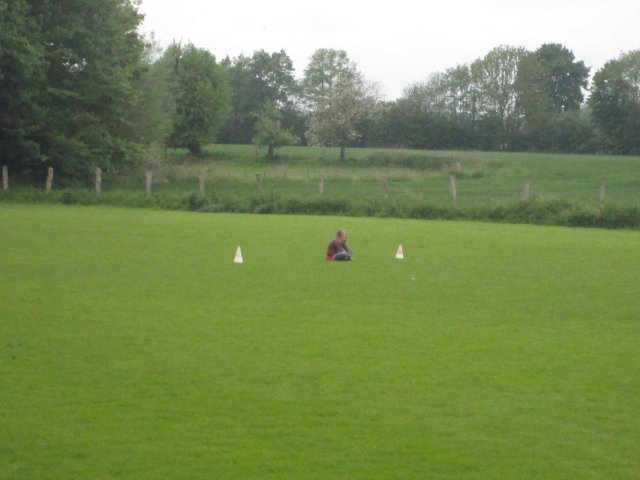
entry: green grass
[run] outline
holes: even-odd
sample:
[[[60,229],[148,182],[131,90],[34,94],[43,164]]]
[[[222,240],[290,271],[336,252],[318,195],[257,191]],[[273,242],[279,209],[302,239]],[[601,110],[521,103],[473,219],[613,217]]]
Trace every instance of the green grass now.
[[[340,214],[354,216],[477,220],[556,225],[640,228],[640,157],[589,155],[564,155],[494,152],[463,152],[361,149],[349,148],[346,162],[338,162],[338,148],[284,147],[278,150],[279,157],[274,161],[264,160],[264,153],[246,145],[210,145],[205,150],[205,158],[192,158],[182,151],[169,151],[162,161],[156,161],[132,171],[103,174],[103,195],[99,198],[92,192],[92,178],[83,185],[61,187],[57,183],[52,193],[45,194],[41,185],[31,186],[19,177],[14,179],[8,192],[0,191],[0,202],[63,203],[95,204],[152,208],[255,213]],[[148,198],[144,197],[145,171],[148,167],[154,171],[153,194]],[[454,205],[450,197],[449,184],[452,174],[457,176],[457,200]],[[200,195],[197,176],[203,172],[207,175],[206,194]],[[256,183],[256,173],[263,174],[263,190],[259,192]],[[526,182],[530,184],[530,199],[524,202],[523,190]],[[324,195],[318,194],[318,179],[324,177]],[[600,197],[600,185],[606,188],[604,209]],[[383,198],[383,183],[388,180],[388,198]]]
[[[283,147],[277,150],[278,159],[272,162],[264,160],[264,153],[249,145],[210,145],[205,150],[206,157],[199,159],[189,158],[184,151],[168,151],[173,162],[154,164],[154,192],[180,192],[184,194],[198,192],[197,174],[207,172],[207,193],[248,196],[256,192],[255,173],[263,173],[265,191],[284,196],[316,194],[319,176],[325,177],[325,195],[364,199],[381,198],[383,178],[390,181],[390,199],[411,197],[435,204],[449,205],[449,174],[458,174],[458,204],[462,206],[489,205],[515,201],[522,198],[524,183],[529,181],[532,194],[542,199],[571,201],[589,205],[598,205],[600,184],[605,184],[607,201],[640,207],[640,156],[538,154],[534,153],[393,150],[348,148],[346,163],[339,163],[337,148]],[[144,192],[144,167],[137,171],[118,175],[103,173],[103,190],[107,193]],[[416,165],[426,165],[433,162],[432,168],[407,168]],[[8,195],[0,192],[0,200]],[[459,164],[463,172],[456,171]],[[92,178],[86,185],[92,185]]]
[[[196,176],[201,171],[207,171],[213,190],[226,193],[235,192],[244,188],[255,191],[255,173],[265,173],[265,189],[284,194],[310,194],[316,192],[317,180],[321,175],[325,177],[327,192],[359,197],[381,197],[383,178],[390,178],[390,198],[411,195],[434,203],[449,204],[449,174],[461,174],[455,170],[459,161],[465,176],[458,180],[458,202],[461,206],[515,201],[522,197],[525,182],[529,182],[532,194],[547,200],[564,200],[595,205],[599,202],[599,188],[604,182],[607,200],[632,205],[640,205],[640,157],[626,156],[546,154],[533,153],[391,150],[360,148],[347,149],[347,163],[341,165],[338,159],[339,148],[283,147],[277,151],[279,158],[275,163],[263,160],[264,152],[247,145],[211,145],[205,151],[214,161],[169,167],[163,172],[169,184],[181,180],[191,184],[193,189],[197,189]],[[433,159],[448,166],[447,169],[426,170],[402,168],[405,159],[417,159],[418,163]],[[378,165],[387,161],[391,163],[386,166]]]
[[[0,479],[27,479],[396,478],[488,479],[492,478],[635,479],[640,475],[640,321],[638,232],[403,220],[290,216],[214,215],[146,210],[2,204],[0,212]],[[335,228],[346,226],[358,260],[341,264],[324,262],[324,249]],[[242,245],[245,264],[232,264],[236,245]],[[392,258],[399,243],[405,247],[406,260]]]

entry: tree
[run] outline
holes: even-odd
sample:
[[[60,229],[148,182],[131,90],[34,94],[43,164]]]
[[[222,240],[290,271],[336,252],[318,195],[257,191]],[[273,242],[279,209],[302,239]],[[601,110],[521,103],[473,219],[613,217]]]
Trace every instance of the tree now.
[[[481,113],[485,134],[489,135],[495,139],[491,143],[498,142],[492,147],[505,148],[513,148],[516,136],[523,122],[523,114],[521,106],[518,100],[518,93],[516,87],[516,80],[520,61],[527,51],[521,47],[513,47],[503,45],[493,49],[484,57],[475,61],[471,66],[471,71],[475,89],[478,93],[478,106]]]
[[[527,52],[520,60],[515,84],[517,92],[519,105],[523,111],[526,121],[524,127],[526,141],[530,148],[541,150],[549,149],[550,144],[550,137],[553,133],[551,129],[553,124],[552,117],[556,114],[551,93],[548,87],[550,79],[550,73],[534,52]]]
[[[401,98],[393,101],[384,102],[380,102],[376,108],[375,115],[366,120],[364,127],[360,127],[363,131],[363,146],[386,147],[403,147],[412,148],[416,146],[415,139],[420,136],[414,132],[419,128],[419,123],[413,115],[411,114],[413,110],[405,98]]]
[[[589,102],[596,123],[603,133],[609,150],[617,153],[640,154],[640,49],[622,54],[618,59],[607,62],[594,76],[592,92]]]
[[[230,95],[231,105],[230,114],[221,128],[220,135],[221,141],[225,143],[232,143],[237,144],[248,143],[251,137],[255,120],[254,112],[258,111],[260,107],[253,104],[255,97],[252,92],[253,84],[250,69],[250,58],[241,55],[232,60],[228,57],[221,62],[221,66],[226,69],[228,81],[230,86]]]
[[[226,58],[222,63],[227,71],[231,88],[231,115],[223,127],[221,133],[222,140],[231,143],[248,143],[252,138],[257,117],[255,113],[263,109],[268,105],[275,105],[278,110],[284,114],[283,121],[291,125],[298,120],[295,117],[295,106],[293,100],[298,88],[296,81],[293,75],[293,63],[284,50],[277,52],[269,53],[263,50],[253,52],[251,58],[241,55],[233,59]]]
[[[143,64],[134,78],[134,84],[139,91],[138,95],[129,115],[132,132],[136,139],[145,146],[156,145],[161,145],[165,143],[173,128],[176,107],[174,94],[175,90],[175,77],[174,73],[175,59],[179,54],[170,50],[180,47],[174,45],[169,47],[168,51],[163,53],[152,39],[148,44],[145,52]]]
[[[471,70],[468,65],[464,64],[449,69],[445,72],[443,81],[446,88],[447,101],[449,110],[453,120],[458,127],[462,129],[467,129],[472,132],[475,127],[477,112],[477,93],[474,89],[472,79]]]
[[[518,66],[516,85],[520,105],[523,109],[526,120],[523,136],[524,143],[531,149],[557,151],[576,150],[584,148],[581,144],[574,144],[573,148],[569,147],[569,140],[582,142],[584,136],[581,132],[588,131],[588,125],[579,111],[583,98],[582,89],[586,88],[589,70],[582,61],[576,62],[572,52],[560,44],[545,44],[533,53],[529,52],[523,55]]]
[[[29,15],[29,6],[25,0],[0,0],[0,150],[3,156],[2,161],[11,167],[23,168],[28,164],[36,163],[40,157],[40,146],[34,139],[34,134],[39,131],[43,113],[40,102],[44,87],[44,51],[38,35],[39,29],[36,20]]]
[[[543,83],[545,93],[550,99],[553,110],[557,112],[578,111],[584,100],[582,90],[587,88],[590,68],[586,67],[583,61],[576,62],[573,52],[560,44],[544,44],[536,50],[535,55],[543,68],[546,77]]]
[[[230,104],[230,94],[225,71],[217,64],[214,56],[208,51],[189,44],[185,46],[173,45],[166,53],[173,58],[175,77],[175,101],[176,109],[174,126],[168,140],[170,147],[187,147],[192,155],[200,155],[204,144],[214,141],[217,131],[229,112]]]
[[[32,7],[31,14],[40,20],[41,40],[45,46],[46,104],[46,115],[39,142],[48,158],[47,162],[58,167],[61,174],[80,175],[96,165],[106,168],[129,163],[135,159],[135,145],[127,115],[138,94],[132,80],[141,63],[144,43],[137,30],[142,18],[137,9],[137,3],[132,0],[69,0],[58,2],[35,0],[30,3]]]
[[[348,57],[345,51],[329,49],[318,49],[312,56],[309,64],[305,70],[303,84],[303,93],[304,99],[311,112],[309,118],[307,135],[310,143],[320,145],[335,144],[340,146],[340,160],[344,161],[347,144],[358,136],[358,124],[371,113],[377,101],[377,95],[374,87],[366,82],[354,63]]]
[[[293,75],[293,63],[284,50],[277,52],[269,53],[263,50],[259,50],[254,53],[249,64],[250,71],[254,85],[254,95],[256,95],[256,103],[263,105],[270,103],[280,108],[291,104],[293,96],[297,89],[296,81]]]
[[[438,116],[445,116],[448,112],[448,107],[447,88],[444,76],[441,72],[437,72],[430,75],[425,82],[417,83],[408,87],[404,93],[404,97],[413,102],[416,107],[423,111],[429,112]]]
[[[136,158],[136,145],[131,133],[128,113],[138,93],[132,80],[140,65],[144,43],[137,31],[141,18],[135,0],[68,0],[57,2],[46,0],[1,0],[0,5],[0,78],[0,140],[11,161],[21,170],[41,171],[44,163],[54,166],[62,177],[81,177],[93,166],[108,167],[130,163]]]
[[[266,145],[268,148],[267,158],[271,160],[274,158],[274,154],[275,148],[291,144],[293,141],[293,136],[290,131],[282,127],[282,116],[273,104],[267,104],[263,110],[257,116],[257,120],[255,124],[255,130],[254,143],[258,146]]]

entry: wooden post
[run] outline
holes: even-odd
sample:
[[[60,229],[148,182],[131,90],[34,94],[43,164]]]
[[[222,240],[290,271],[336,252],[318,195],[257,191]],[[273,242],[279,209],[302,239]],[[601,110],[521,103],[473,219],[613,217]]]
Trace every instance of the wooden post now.
[[[7,166],[3,166],[2,169],[2,174],[3,190],[8,190],[9,186],[8,169],[8,167]]]
[[[205,196],[205,172],[201,172],[199,175],[199,184],[200,196],[204,198]]]
[[[388,199],[389,193],[389,183],[388,178],[384,178],[383,181],[383,197],[385,200]]]
[[[450,192],[451,198],[454,204],[457,202],[457,188],[456,179],[455,175],[451,175],[450,178]]]
[[[524,186],[523,192],[523,196],[524,200],[528,200],[530,197],[530,183],[531,182],[527,181]]]
[[[261,193],[263,190],[263,174],[259,173],[256,173],[256,180],[258,189]]]
[[[102,180],[101,175],[102,173],[101,168],[96,168],[95,173],[96,178],[95,181],[95,191],[97,196],[101,196],[101,188]]]
[[[46,187],[46,192],[49,193],[52,187],[53,181],[53,167],[49,167],[48,170],[47,174]]]
[[[600,184],[599,199],[601,205],[604,204],[606,196],[606,192],[604,183]]]
[[[318,183],[318,193],[321,195],[325,194],[324,193],[324,176],[320,176]]]
[[[146,183],[145,196],[149,196],[151,195],[152,185],[153,174],[152,170],[147,170],[145,174],[146,179]]]
[[[457,173],[458,172],[462,172],[462,166],[460,161],[457,161],[456,166]]]

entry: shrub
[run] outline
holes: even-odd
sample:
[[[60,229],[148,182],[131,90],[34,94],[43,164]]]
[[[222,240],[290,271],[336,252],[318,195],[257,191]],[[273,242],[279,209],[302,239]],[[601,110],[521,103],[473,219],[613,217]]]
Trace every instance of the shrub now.
[[[608,228],[621,228],[640,227],[640,210],[635,206],[626,206],[611,204],[606,204],[602,210],[598,219],[597,226]]]
[[[188,207],[188,209],[193,211],[198,210],[199,210],[205,205],[206,201],[206,200],[199,195],[195,193],[191,193],[188,197],[187,201]]]
[[[66,205],[71,205],[79,203],[75,194],[69,191],[66,191],[62,193],[59,198],[61,203],[65,204]]]
[[[0,193],[0,201],[26,203],[55,203],[87,205],[99,204],[143,208],[155,208],[204,212],[226,212],[272,214],[276,213],[285,214],[334,215],[392,217],[423,219],[461,219],[498,222],[561,225],[577,227],[622,228],[640,228],[640,207],[627,205],[607,204],[601,208],[559,200],[547,200],[536,198],[494,205],[468,206],[456,206],[451,204],[433,203],[414,195],[401,195],[387,200],[355,196],[349,198],[327,195],[300,196],[296,195],[281,195],[274,192],[248,195],[241,192],[231,195],[216,194],[203,198],[194,192],[185,195],[183,190],[159,189],[148,197],[143,196],[141,190],[114,190],[99,197],[89,189],[55,190],[47,194],[42,190],[24,187]]]

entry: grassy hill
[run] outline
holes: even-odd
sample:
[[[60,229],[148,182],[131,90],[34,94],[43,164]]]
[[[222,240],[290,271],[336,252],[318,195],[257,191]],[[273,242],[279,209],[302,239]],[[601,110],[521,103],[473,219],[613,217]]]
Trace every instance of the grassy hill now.
[[[207,148],[203,158],[189,158],[185,152],[172,151],[136,171],[103,174],[103,194],[99,199],[92,191],[92,179],[84,186],[62,188],[58,185],[50,195],[44,195],[42,185],[32,188],[14,188],[0,194],[0,201],[54,202],[161,208],[169,209],[257,213],[284,213],[471,220],[615,228],[640,226],[640,157],[532,154],[497,152],[438,152],[398,150],[349,149],[346,162],[339,163],[337,150],[305,147],[285,147],[278,150],[278,159],[271,161],[264,160],[264,153],[251,146],[215,145]],[[145,169],[153,170],[154,184],[151,197],[144,197]],[[453,202],[450,195],[450,176],[456,176],[458,198]],[[197,176],[206,175],[206,193],[201,195]],[[256,173],[263,177],[262,189],[257,188]],[[323,194],[318,189],[319,179],[323,179]],[[388,196],[383,196],[385,180],[388,186]],[[530,194],[525,197],[524,190],[528,182]],[[602,200],[600,187],[605,186]]]
[[[146,210],[0,204],[2,248],[0,265],[0,478],[200,479],[221,478],[440,478],[455,479],[530,478],[635,479],[640,471],[640,361],[638,232],[409,220],[292,216],[214,215]],[[338,227],[347,227],[357,260],[341,264],[324,262],[324,247]],[[242,246],[245,263],[237,266],[232,261],[237,244]],[[407,259],[394,260],[394,252],[402,242]]]

